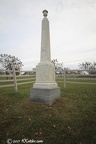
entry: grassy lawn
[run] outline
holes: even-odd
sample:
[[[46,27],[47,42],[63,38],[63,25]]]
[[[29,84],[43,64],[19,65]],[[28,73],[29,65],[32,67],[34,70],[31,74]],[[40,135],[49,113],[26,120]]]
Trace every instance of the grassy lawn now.
[[[13,88],[4,88],[0,89],[0,140],[1,140],[0,144],[6,144],[7,139],[9,138],[13,140],[21,140],[25,138],[29,140],[43,140],[43,144],[95,144],[96,142],[96,85],[92,85],[68,84],[66,89],[63,88],[63,83],[59,83],[59,85],[61,89],[61,99],[55,101],[53,105],[49,106],[40,104],[37,104],[30,102],[29,97],[30,93],[30,89],[32,86],[32,84],[18,86],[18,92],[16,93]]]

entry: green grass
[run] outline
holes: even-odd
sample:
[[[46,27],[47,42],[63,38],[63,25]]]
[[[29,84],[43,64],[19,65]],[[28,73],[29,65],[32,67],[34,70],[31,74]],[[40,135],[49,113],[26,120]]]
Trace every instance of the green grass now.
[[[96,85],[92,85],[68,84],[66,89],[63,88],[63,83],[59,83],[59,85],[61,89],[61,99],[58,100],[53,103],[54,104],[50,106],[39,104],[37,104],[30,102],[29,97],[30,93],[30,89],[32,86],[32,84],[18,86],[18,92],[14,92],[14,88],[6,88],[0,89],[0,140],[1,140],[0,144],[6,144],[6,139],[10,138],[14,140],[21,140],[24,138],[32,139],[37,140],[43,140],[43,144],[95,144],[96,142]]]
[[[96,79],[67,79],[67,81],[78,82],[83,82],[92,83],[96,83]]]

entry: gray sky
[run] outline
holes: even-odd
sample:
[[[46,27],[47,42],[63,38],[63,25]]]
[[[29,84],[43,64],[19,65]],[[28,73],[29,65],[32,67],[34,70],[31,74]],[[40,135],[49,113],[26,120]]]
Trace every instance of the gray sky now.
[[[74,68],[78,68],[78,64],[85,61],[89,61],[91,62],[96,61],[96,0],[0,0],[0,53],[3,54],[9,54],[17,57],[22,61],[24,65],[23,69],[27,69],[30,70],[37,65],[40,60],[41,37],[41,22],[43,18],[42,10],[47,9],[49,13],[48,12],[48,17],[50,24],[50,30],[51,52],[51,59],[58,59],[59,62],[63,62],[64,63],[64,67]]]

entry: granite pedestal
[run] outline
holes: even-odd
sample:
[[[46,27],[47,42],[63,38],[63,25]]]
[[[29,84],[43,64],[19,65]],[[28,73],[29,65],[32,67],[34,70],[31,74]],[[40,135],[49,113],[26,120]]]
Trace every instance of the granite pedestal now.
[[[31,101],[44,104],[51,105],[55,100],[60,98],[60,88],[58,87],[56,88],[45,89],[43,88],[31,88],[30,91],[30,99]]]

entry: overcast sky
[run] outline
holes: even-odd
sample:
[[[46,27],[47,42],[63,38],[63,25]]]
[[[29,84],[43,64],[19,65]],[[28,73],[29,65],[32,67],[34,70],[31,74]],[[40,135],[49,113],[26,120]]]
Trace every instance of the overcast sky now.
[[[89,61],[91,62],[96,61],[96,0],[0,0],[0,53],[3,54],[9,54],[17,57],[22,61],[24,65],[23,69],[27,69],[30,70],[37,65],[40,60],[41,37],[41,22],[43,18],[42,10],[47,9],[48,11],[48,17],[50,24],[50,30],[51,52],[51,59],[58,59],[59,62],[63,62],[64,63],[64,67],[74,68],[78,68],[78,64],[85,61]]]

